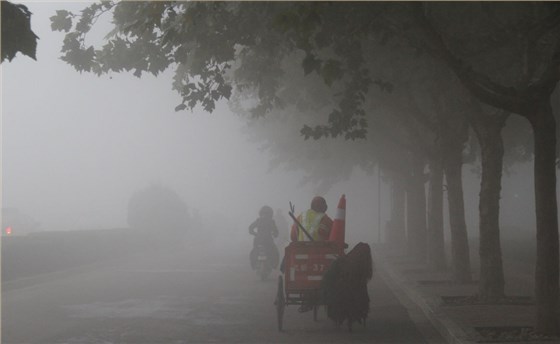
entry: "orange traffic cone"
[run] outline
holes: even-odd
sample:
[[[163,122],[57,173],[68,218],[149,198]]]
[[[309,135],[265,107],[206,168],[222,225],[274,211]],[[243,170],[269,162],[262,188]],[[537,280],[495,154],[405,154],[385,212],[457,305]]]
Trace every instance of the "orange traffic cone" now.
[[[340,199],[338,205],[337,210],[329,237],[329,241],[337,242],[339,244],[344,247],[348,247],[345,243],[345,219],[346,201],[344,193]]]

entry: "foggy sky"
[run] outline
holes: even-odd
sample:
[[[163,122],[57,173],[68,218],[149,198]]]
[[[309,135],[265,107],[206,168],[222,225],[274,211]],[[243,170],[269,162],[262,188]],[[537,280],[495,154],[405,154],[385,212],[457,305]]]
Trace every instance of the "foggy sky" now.
[[[204,217],[223,217],[231,222],[232,229],[246,234],[246,227],[257,215],[258,209],[264,204],[287,211],[290,200],[303,211],[313,194],[312,187],[299,187],[300,174],[278,172],[267,173],[269,160],[255,144],[250,144],[240,131],[246,120],[228,111],[227,105],[222,103],[212,115],[201,111],[173,111],[181,99],[171,88],[171,72],[156,77],[145,75],[140,79],[126,73],[100,77],[85,73],[81,74],[58,58],[63,34],[51,31],[49,18],[57,9],[66,8],[79,9],[86,4],[52,3],[24,3],[32,12],[32,28],[39,37],[36,61],[21,55],[2,65],[3,129],[3,207],[15,207],[40,222],[42,230],[64,230],[125,227],[128,199],[136,191],[153,183],[160,183],[177,191],[191,209],[196,209]],[[332,197],[326,196],[332,210],[341,194],[333,192]]]
[[[159,183],[177,191],[191,209],[198,211],[202,217],[221,217],[231,226],[231,231],[245,236],[247,227],[257,215],[258,209],[265,204],[288,211],[288,201],[294,202],[300,211],[306,208],[314,193],[312,186],[299,186],[300,174],[275,171],[267,174],[269,159],[255,144],[249,142],[240,131],[246,120],[230,112],[223,102],[212,115],[199,110],[175,112],[174,107],[180,103],[180,97],[171,88],[171,72],[156,77],[145,75],[140,79],[126,73],[100,77],[85,73],[81,74],[59,59],[63,34],[51,31],[49,18],[58,9],[79,10],[86,3],[25,3],[32,12],[32,29],[39,36],[36,62],[20,54],[11,62],[2,63],[2,187],[3,207],[15,207],[40,222],[42,230],[67,230],[126,227],[126,211],[129,198],[134,192],[153,183]],[[377,180],[358,171],[351,180],[335,186],[326,196],[329,206],[329,213],[333,216],[340,194],[346,193],[348,201],[347,226],[350,239],[371,241],[377,237]],[[520,169],[525,173],[504,180],[502,199],[502,224],[534,228],[534,212],[531,167]],[[470,231],[476,230],[479,180],[471,177],[465,181],[465,203],[467,207],[467,225]],[[382,225],[388,218],[389,188],[382,186]]]

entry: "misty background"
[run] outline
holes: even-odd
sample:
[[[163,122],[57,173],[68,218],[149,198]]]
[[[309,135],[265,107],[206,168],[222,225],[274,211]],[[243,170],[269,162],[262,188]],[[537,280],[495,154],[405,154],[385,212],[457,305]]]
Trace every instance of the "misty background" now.
[[[171,88],[171,73],[165,72],[158,77],[145,74],[139,79],[126,72],[102,77],[78,73],[69,65],[59,59],[63,34],[51,31],[49,18],[59,9],[80,10],[86,3],[24,3],[32,13],[32,29],[38,36],[37,61],[21,56],[2,66],[2,208],[16,209],[37,222],[39,231],[127,228],[127,208],[130,197],[136,192],[156,183],[176,191],[187,205],[191,216],[196,217],[204,230],[236,243],[251,244],[247,229],[262,205],[270,205],[275,211],[281,209],[288,221],[289,200],[296,205],[296,212],[307,208],[312,197],[317,193],[326,197],[329,207],[328,213],[333,217],[339,197],[344,193],[347,198],[347,242],[376,242],[379,232],[379,223],[384,226],[389,217],[389,187],[383,183],[379,194],[377,177],[356,168],[350,177],[326,190],[313,183],[302,184],[304,172],[284,169],[282,165],[271,169],[271,157],[262,143],[250,141],[249,119],[233,113],[225,102],[221,102],[212,115],[201,110],[175,112],[174,108],[182,99]],[[505,176],[502,185],[501,222],[504,236],[514,230],[534,233],[535,224],[532,166],[528,163],[513,166]],[[464,183],[467,226],[471,235],[477,235],[479,178],[476,164],[464,166]],[[282,125],[264,118],[261,125]],[[381,215],[378,211],[378,196],[381,200]]]

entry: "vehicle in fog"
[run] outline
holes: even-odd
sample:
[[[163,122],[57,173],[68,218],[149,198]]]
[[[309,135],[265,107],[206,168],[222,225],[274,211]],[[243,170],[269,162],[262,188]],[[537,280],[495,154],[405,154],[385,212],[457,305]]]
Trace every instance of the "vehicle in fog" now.
[[[2,236],[25,235],[39,231],[39,223],[33,219],[33,218],[17,209],[18,208],[2,208]]]
[[[256,251],[257,252],[256,256],[256,264],[255,269],[257,274],[262,281],[267,280],[273,268],[271,260],[268,256],[266,251],[266,247],[261,244],[257,244]]]

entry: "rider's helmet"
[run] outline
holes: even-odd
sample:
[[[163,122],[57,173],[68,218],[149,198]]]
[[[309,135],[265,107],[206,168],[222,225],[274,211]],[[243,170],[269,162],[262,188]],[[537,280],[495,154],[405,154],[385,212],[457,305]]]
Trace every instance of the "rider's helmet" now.
[[[271,218],[273,217],[273,210],[270,206],[266,206],[266,205],[260,209],[259,214],[260,217]]]
[[[327,204],[325,199],[324,198],[320,196],[315,196],[317,197],[314,197],[311,203],[311,209],[317,212],[322,213],[326,212],[327,208]]]

